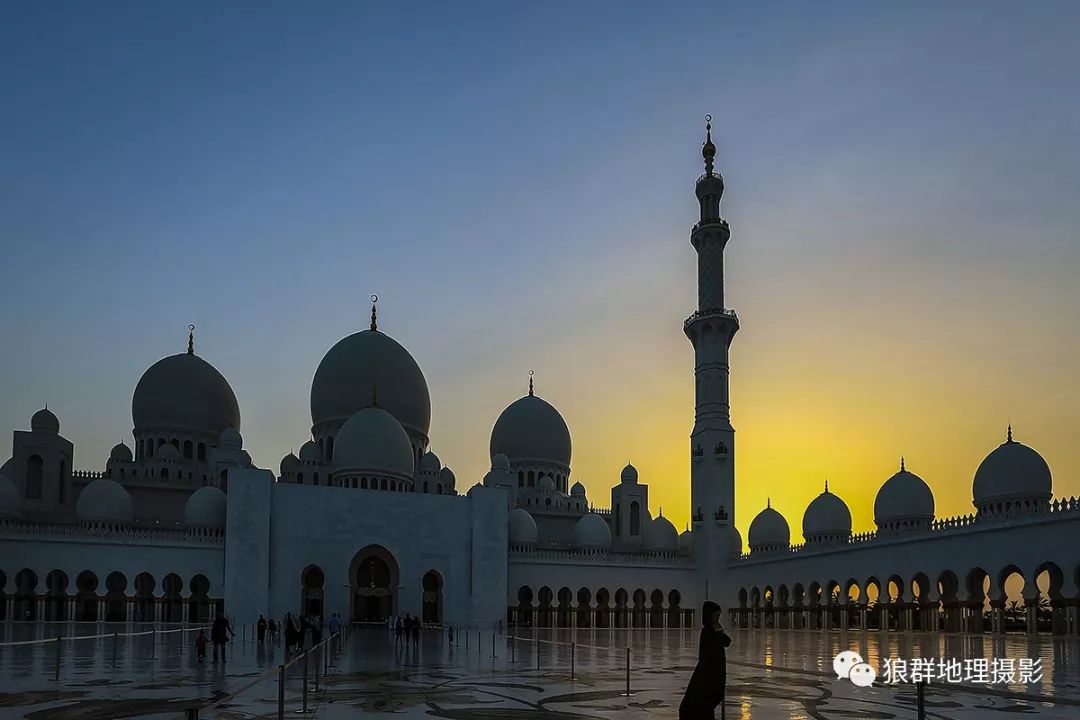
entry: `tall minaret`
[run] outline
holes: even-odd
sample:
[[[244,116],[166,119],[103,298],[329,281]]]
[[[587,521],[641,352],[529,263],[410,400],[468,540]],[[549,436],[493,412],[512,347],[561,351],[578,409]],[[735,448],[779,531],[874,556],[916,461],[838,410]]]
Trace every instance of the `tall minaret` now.
[[[690,438],[692,515],[694,523],[693,545],[699,568],[714,577],[727,557],[728,523],[734,523],[734,433],[729,414],[729,346],[740,325],[734,312],[724,306],[724,251],[731,234],[728,223],[720,217],[720,204],[724,189],[724,180],[714,169],[715,147],[711,139],[711,116],[706,116],[706,137],[702,150],[706,172],[697,179],[696,192],[700,207],[700,220],[691,230],[690,241],[698,254],[698,308],[684,323],[684,331],[694,347],[696,392],[695,421]]]

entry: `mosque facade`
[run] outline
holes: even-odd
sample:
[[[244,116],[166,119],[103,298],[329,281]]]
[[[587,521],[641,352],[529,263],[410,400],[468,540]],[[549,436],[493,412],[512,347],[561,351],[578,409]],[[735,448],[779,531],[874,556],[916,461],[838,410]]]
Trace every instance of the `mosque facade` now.
[[[239,404],[226,378],[197,353],[190,331],[186,351],[158,360],[138,380],[132,398],[132,441],[115,445],[101,471],[76,470],[73,444],[62,435],[58,417],[46,407],[32,415],[29,431],[14,430],[10,459],[0,467],[0,619],[14,621],[201,622],[222,611],[239,622],[297,612],[373,623],[408,612],[431,624],[608,627],[692,627],[702,599],[717,599],[737,627],[874,629],[1077,634],[1080,630],[1080,500],[1053,497],[1050,468],[1036,451],[1008,436],[975,470],[972,514],[940,519],[929,485],[903,463],[876,494],[874,531],[855,534],[847,505],[826,487],[803,513],[803,544],[793,545],[785,517],[769,505],[748,526],[746,549],[734,524],[736,444],[729,399],[729,350],[741,323],[724,296],[724,253],[732,231],[720,214],[725,182],[716,167],[710,126],[701,153],[706,167],[695,186],[700,212],[689,238],[698,258],[697,307],[682,325],[694,353],[695,413],[689,443],[692,524],[681,535],[666,517],[651,514],[648,485],[631,464],[622,469],[608,496],[596,503],[572,477],[572,435],[560,412],[530,387],[494,421],[489,442],[491,471],[464,486],[431,448],[429,387],[417,361],[379,326],[374,304],[369,328],[343,337],[325,355],[311,380],[311,437],[274,470],[256,468],[244,447]],[[1022,607],[1009,607],[1003,587],[1014,574],[1024,578]]]

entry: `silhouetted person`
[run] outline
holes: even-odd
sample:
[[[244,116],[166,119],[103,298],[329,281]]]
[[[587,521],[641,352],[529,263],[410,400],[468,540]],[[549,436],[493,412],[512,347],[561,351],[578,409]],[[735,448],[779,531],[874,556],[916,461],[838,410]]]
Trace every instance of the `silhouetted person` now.
[[[213,661],[217,663],[220,649],[222,663],[226,661],[225,646],[231,636],[235,634],[224,615],[218,615],[214,620],[211,627],[211,641],[214,647],[213,654]]]
[[[402,642],[405,625],[403,619],[399,616],[396,618],[394,631],[395,637],[395,646],[400,645]]]
[[[679,720],[713,720],[716,707],[724,701],[726,674],[726,649],[731,643],[731,639],[724,630],[721,624],[720,606],[712,601],[705,601],[702,610],[702,629],[699,642],[699,659],[688,684],[682,701],[679,707]]]
[[[264,642],[267,629],[267,620],[260,614],[257,624],[257,642],[261,644]]]
[[[418,646],[421,626],[421,621],[419,617],[413,618],[412,635],[412,641],[414,646]]]

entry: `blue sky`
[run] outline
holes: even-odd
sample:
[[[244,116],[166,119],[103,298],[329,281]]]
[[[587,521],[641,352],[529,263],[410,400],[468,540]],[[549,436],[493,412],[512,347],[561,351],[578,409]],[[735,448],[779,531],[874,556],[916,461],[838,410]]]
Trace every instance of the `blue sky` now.
[[[1075,37],[1080,7],[1071,3],[706,3],[671,6],[655,3],[3,3],[0,10],[0,231],[6,260],[1,270],[0,428],[26,427],[30,413],[48,401],[77,447],[77,466],[100,468],[112,443],[130,436],[130,394],[141,372],[158,357],[183,350],[187,323],[196,322],[198,351],[227,375],[241,403],[245,439],[257,462],[270,466],[307,437],[309,381],[322,354],[341,336],[365,326],[370,293],[379,293],[382,327],[412,350],[432,386],[434,449],[470,484],[485,469],[488,430],[501,408],[520,395],[534,367],[539,391],[564,411],[575,439],[575,473],[603,495],[628,455],[638,454],[658,483],[685,484],[683,448],[691,419],[691,356],[679,323],[694,308],[694,256],[685,236],[693,221],[703,114],[713,113],[734,238],[729,251],[729,297],[744,319],[732,358],[736,426],[768,444],[802,407],[832,398],[829,424],[815,419],[803,433],[837,443],[869,413],[884,436],[944,459],[914,407],[901,413],[872,391],[852,392],[851,377],[874,376],[935,404],[961,382],[975,423],[958,428],[942,416],[933,431],[989,450],[1007,418],[1027,424],[1061,480],[1080,470],[1063,428],[1076,427],[1074,378],[1080,347],[1074,323],[1080,228]],[[957,461],[973,473],[978,456]],[[829,471],[811,462],[810,477]]]

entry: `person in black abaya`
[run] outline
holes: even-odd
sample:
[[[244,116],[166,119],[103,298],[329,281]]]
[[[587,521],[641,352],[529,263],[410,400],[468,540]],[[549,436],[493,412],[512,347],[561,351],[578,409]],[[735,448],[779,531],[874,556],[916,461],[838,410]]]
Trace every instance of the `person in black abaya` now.
[[[722,628],[720,606],[712,601],[705,601],[702,610],[702,629],[699,642],[699,659],[688,684],[682,701],[679,707],[679,720],[713,720],[716,707],[722,704],[724,699],[726,676],[726,649],[731,643],[731,639]]]

